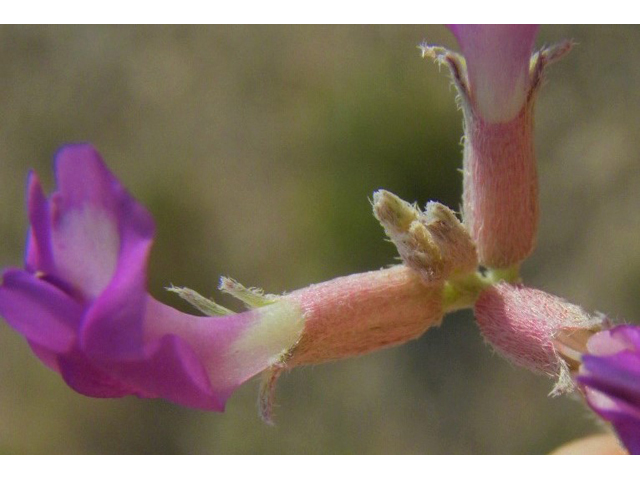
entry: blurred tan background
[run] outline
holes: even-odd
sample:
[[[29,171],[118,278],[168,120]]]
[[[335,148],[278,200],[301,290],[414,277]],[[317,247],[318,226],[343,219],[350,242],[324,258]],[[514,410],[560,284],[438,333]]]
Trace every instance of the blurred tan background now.
[[[0,27],[0,266],[21,265],[27,225],[23,200],[26,173],[35,167],[48,189],[52,188],[51,154],[64,142],[89,141],[97,145],[113,172],[155,216],[158,232],[150,267],[150,289],[158,298],[190,311],[162,288],[172,283],[212,294],[222,273],[275,294],[341,275],[379,268],[394,262],[395,252],[370,212],[370,193],[382,187],[422,204],[433,198],[457,209],[460,194],[461,120],[446,73],[420,57],[417,45],[424,40],[456,48],[454,37],[442,27],[407,26],[267,27],[100,27]],[[484,345],[470,314],[463,311],[411,344],[352,360],[296,370],[279,381],[276,428],[261,424],[256,411],[257,382],[249,382],[230,400],[226,414],[193,411],[161,401],[89,399],[75,393],[36,360],[23,340],[4,323],[0,324],[0,453],[544,453],[599,426],[575,399],[547,397],[552,381],[510,366]],[[579,44],[568,58],[552,67],[536,109],[542,216],[538,250],[523,268],[527,282],[617,319],[640,320],[640,89],[640,30],[636,27],[542,27],[537,45],[572,37]]]

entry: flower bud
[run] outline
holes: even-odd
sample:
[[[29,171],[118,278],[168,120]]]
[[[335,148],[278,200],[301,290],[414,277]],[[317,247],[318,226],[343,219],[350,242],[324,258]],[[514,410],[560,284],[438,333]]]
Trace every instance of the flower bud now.
[[[448,207],[436,202],[429,202],[424,213],[415,206],[404,201],[395,195],[385,190],[378,190],[373,197],[374,215],[379,220],[388,236],[396,246],[404,263],[418,273],[426,284],[446,281],[449,277],[464,275],[475,270],[478,263],[475,247],[466,229]]]

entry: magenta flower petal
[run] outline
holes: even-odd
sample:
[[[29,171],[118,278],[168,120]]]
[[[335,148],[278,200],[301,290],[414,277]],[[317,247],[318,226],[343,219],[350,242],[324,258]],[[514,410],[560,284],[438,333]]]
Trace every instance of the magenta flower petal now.
[[[52,246],[58,275],[73,284],[82,286],[82,293],[89,298],[97,297],[110,282],[123,257],[130,261],[129,249],[148,249],[153,235],[153,223],[149,215],[133,199],[106,168],[95,150],[90,145],[73,145],[60,150],[56,157],[56,173],[59,189],[52,197]],[[139,247],[138,242],[147,243]]]
[[[81,286],[83,295],[90,298],[97,297],[88,309],[80,336],[83,349],[93,357],[122,358],[128,355],[141,356],[143,341],[142,321],[146,300],[146,267],[155,227],[150,216],[126,191],[104,165],[97,152],[90,145],[77,145],[61,149],[56,156],[56,175],[60,190],[53,196],[55,204],[54,231],[55,258],[64,277]]]
[[[640,351],[640,327],[629,325],[621,325],[611,329],[603,331],[591,337],[588,343],[588,349],[590,354],[600,356],[609,356],[626,350],[631,351]]]
[[[138,394],[138,390],[132,388],[127,385],[114,376],[99,368],[94,361],[79,350],[76,350],[70,354],[57,357],[58,369],[64,380],[72,389],[84,395],[97,398],[117,398],[129,395]]]
[[[466,60],[468,79],[471,96],[479,111],[481,117],[490,122],[506,122],[515,117],[523,107],[530,88],[529,66],[535,39],[538,29],[538,25],[448,25],[456,37]]]
[[[147,300],[146,283],[146,273],[147,257],[151,244],[151,239],[140,238],[138,243],[132,240],[122,242],[121,255],[111,281],[102,293],[92,304],[86,312],[85,321],[79,335],[83,349],[92,356],[109,360],[139,358],[144,352],[144,318]]]
[[[210,410],[222,411],[226,401],[234,389],[224,390],[212,389],[207,372],[201,360],[189,346],[181,339],[174,335],[167,335],[152,345],[148,357],[139,362],[124,362],[112,367],[119,377],[135,385],[139,390],[136,395],[145,398],[162,398],[189,407]],[[263,364],[260,371],[267,366]]]
[[[612,422],[618,435],[629,452],[634,455],[640,455],[640,418],[628,416],[625,416],[619,419],[613,419]]]
[[[31,225],[27,246],[27,251],[25,261],[27,269],[33,272],[38,271],[54,272],[53,254],[51,250],[51,243],[49,203],[44,194],[38,178],[34,172],[30,172],[28,179],[27,195],[29,220]]]
[[[583,386],[587,400],[592,409],[602,417],[612,423],[623,443],[632,454],[640,454],[640,326],[620,326],[594,335],[589,341],[588,348],[590,353],[582,357],[583,364],[577,380]]]
[[[71,348],[75,338],[75,329],[79,323],[82,315],[82,307],[54,286],[26,272],[18,270],[8,270],[3,277],[3,284],[0,290],[0,313],[14,329],[34,342],[46,348],[56,352],[64,352]]]
[[[583,363],[584,367],[591,375],[581,379],[582,383],[598,390],[605,391],[610,395],[620,399],[631,405],[637,405],[640,409],[640,355],[632,352],[621,352],[610,357],[597,357],[588,355],[583,357]]]
[[[184,314],[149,297],[145,319],[147,339],[156,342],[169,334],[177,336],[187,344],[204,364],[218,366],[208,371],[208,379],[215,392],[221,392],[221,398],[227,395],[245,381],[264,370],[266,366],[276,363],[282,350],[282,345],[289,343],[280,336],[288,336],[287,325],[279,325],[280,319],[299,315],[299,308],[291,302],[283,301],[264,307],[234,315],[214,318],[200,317]],[[176,352],[184,349],[176,345]],[[239,356],[236,352],[243,352]]]
[[[79,351],[60,358],[59,362],[61,374],[68,385],[78,392],[88,396],[102,398],[114,398],[130,395],[135,395],[142,398],[162,398],[188,407],[220,411],[224,409],[224,403],[233,390],[222,392],[212,391],[207,373],[201,361],[186,343],[174,335],[168,335],[157,341],[147,345],[147,354],[135,361],[115,362],[98,362]]]

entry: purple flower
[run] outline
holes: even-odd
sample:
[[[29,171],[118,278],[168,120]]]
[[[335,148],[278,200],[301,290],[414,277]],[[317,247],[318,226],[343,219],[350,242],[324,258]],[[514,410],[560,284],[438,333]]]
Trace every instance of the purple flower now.
[[[589,354],[583,355],[581,370],[577,380],[583,387],[587,401],[591,408],[603,418],[611,423],[622,441],[631,454],[640,454],[640,326],[623,325],[596,334],[589,339],[587,346]]]
[[[281,371],[298,365],[318,363],[361,354],[414,339],[442,319],[442,282],[425,286],[419,276],[404,266],[342,277],[295,291],[285,296],[266,296],[224,278],[220,288],[245,302],[251,309],[238,315],[185,289],[177,289],[183,297],[217,317],[192,316],[178,311],[153,299],[146,291],[146,268],[155,228],[149,213],[131,197],[103,163],[98,153],[89,144],[63,147],[55,157],[58,190],[46,198],[34,173],[28,180],[28,209],[30,225],[24,269],[6,269],[0,289],[0,314],[8,324],[25,337],[35,354],[73,389],[90,397],[121,397],[130,394],[145,398],[162,398],[188,407],[222,411],[228,397],[239,385],[260,372],[267,371],[263,388],[263,413],[269,417],[274,382]]]
[[[133,199],[104,165],[98,153],[89,144],[63,147],[56,156],[57,191],[47,200],[34,173],[28,179],[28,207],[30,227],[24,270],[10,269],[4,272],[0,293],[0,313],[13,328],[24,335],[35,354],[50,368],[60,373],[67,384],[80,393],[94,397],[119,397],[131,394],[146,398],[160,397],[190,407],[222,411],[228,395],[244,381],[266,368],[299,338],[302,318],[296,306],[280,302],[264,308],[221,318],[198,317],[179,312],[153,299],[146,291],[146,267],[154,233],[154,223],[148,212]],[[265,318],[289,319],[289,328],[283,327],[256,346],[252,335],[265,327]]]

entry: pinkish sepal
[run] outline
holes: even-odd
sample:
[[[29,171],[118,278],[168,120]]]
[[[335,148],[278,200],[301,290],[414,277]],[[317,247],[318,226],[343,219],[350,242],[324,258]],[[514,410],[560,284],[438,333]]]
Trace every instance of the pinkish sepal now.
[[[386,190],[377,190],[373,196],[373,206],[374,214],[384,228],[387,235],[397,248],[402,260],[418,274],[426,284],[435,284],[443,282],[452,277],[456,278],[463,277],[474,272],[478,265],[476,250],[467,230],[448,207],[436,202],[429,202],[423,213],[417,206],[408,203]]]
[[[304,319],[303,331],[297,343],[263,372],[259,398],[259,409],[264,422],[273,424],[272,414],[276,383],[282,372],[298,366],[321,363],[361,355],[410,341],[422,335],[428,328],[439,325],[443,316],[443,284],[425,285],[419,275],[403,265],[390,268],[342,277],[304,288],[283,296],[281,301],[297,306]]]
[[[539,216],[537,175],[533,141],[533,118],[532,105],[526,105],[516,117],[507,123],[490,123],[472,114],[465,115],[465,127],[463,169],[463,220],[476,244],[480,263],[491,268],[507,268],[518,264],[528,257],[535,247]]]
[[[481,293],[473,309],[480,329],[486,341],[494,347],[496,351],[515,364],[536,372],[556,378],[558,382],[552,393],[560,393],[573,389],[573,383],[569,374],[571,358],[565,355],[562,348],[558,349],[558,340],[562,340],[563,345],[570,344],[570,338],[587,338],[588,334],[599,329],[603,321],[601,317],[588,315],[582,308],[571,304],[563,299],[529,287],[504,283],[499,283]]]
[[[439,325],[443,315],[442,300],[442,285],[425,285],[417,274],[406,266],[396,266],[391,268],[343,277],[301,289],[284,297],[300,305],[305,321],[303,333],[297,345],[291,350],[289,358],[284,362],[287,368],[307,364],[315,364],[363,354],[412,340],[420,336],[430,327]]]

